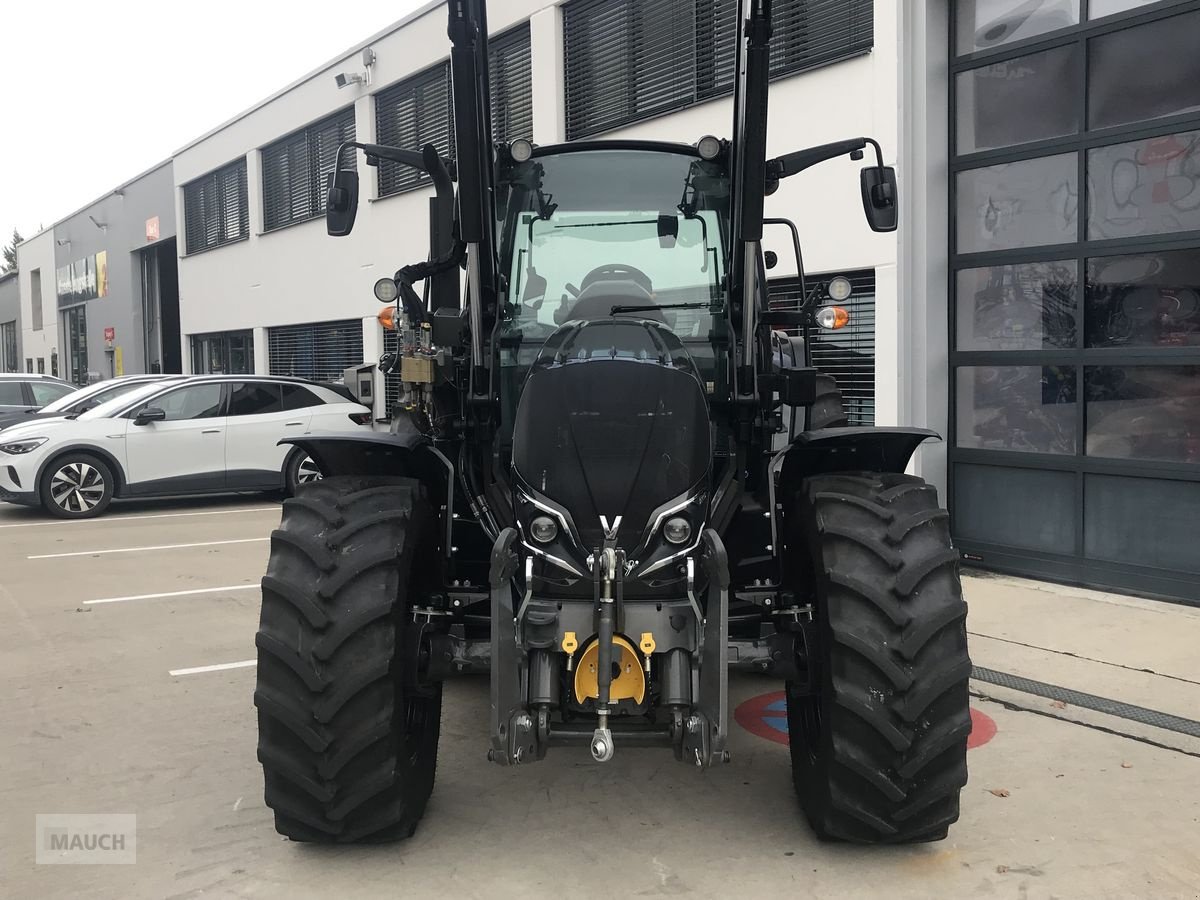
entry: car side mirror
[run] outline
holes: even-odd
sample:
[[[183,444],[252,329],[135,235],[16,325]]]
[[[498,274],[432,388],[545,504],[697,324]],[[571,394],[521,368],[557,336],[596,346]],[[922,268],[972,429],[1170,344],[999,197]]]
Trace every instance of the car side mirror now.
[[[163,409],[156,407],[144,407],[138,414],[132,423],[137,426],[141,426],[158,421],[164,421],[167,415]]]
[[[865,216],[871,229],[876,232],[891,232],[896,230],[898,222],[898,197],[896,173],[894,167],[871,166],[860,171],[860,182]]]
[[[337,169],[328,178],[326,202],[326,217],[327,233],[332,236],[345,236],[350,234],[354,225],[358,203],[359,179],[357,171]]]

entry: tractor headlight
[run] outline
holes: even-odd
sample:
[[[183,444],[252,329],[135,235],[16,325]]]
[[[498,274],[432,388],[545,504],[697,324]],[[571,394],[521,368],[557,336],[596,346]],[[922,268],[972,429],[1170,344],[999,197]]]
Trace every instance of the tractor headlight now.
[[[513,160],[518,163],[523,163],[528,161],[532,156],[534,147],[530,141],[526,139],[518,139],[511,142],[509,149],[510,154]]]
[[[552,541],[556,538],[558,531],[558,526],[554,519],[547,516],[537,516],[530,523],[530,533],[533,538],[540,543],[548,543]]]
[[[692,530],[690,522],[685,518],[678,516],[667,519],[663,526],[663,536],[670,544],[679,545],[686,543],[691,538]]]
[[[15,455],[24,454],[30,452],[45,443],[49,439],[45,437],[36,437],[32,438],[14,441],[8,443],[0,444],[0,452]]]
[[[399,294],[398,286],[393,278],[386,277],[378,280],[374,285],[373,291],[375,296],[380,302],[387,303],[391,303],[395,301]]]
[[[698,155],[704,160],[709,161],[716,159],[720,154],[723,148],[721,141],[717,137],[710,135],[706,135],[697,142],[696,147]]]

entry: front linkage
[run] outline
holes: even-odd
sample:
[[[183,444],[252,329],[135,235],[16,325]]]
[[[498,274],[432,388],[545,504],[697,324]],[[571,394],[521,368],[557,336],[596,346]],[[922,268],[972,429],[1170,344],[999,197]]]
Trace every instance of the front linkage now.
[[[624,599],[623,585],[629,564],[612,537],[592,556],[593,601],[534,598],[532,557],[527,555],[524,575],[520,574],[520,532],[512,527],[504,529],[493,547],[489,577],[491,596],[491,760],[506,766],[543,758],[549,745],[588,743],[594,760],[607,763],[618,744],[672,746],[677,758],[703,767],[727,761],[728,707],[726,652],[728,640],[729,564],[720,536],[710,528],[703,533],[696,553],[681,564],[686,570],[687,599],[666,602]],[[552,716],[561,708],[563,673],[576,701],[587,701],[597,725],[591,730],[570,722],[552,723]],[[653,720],[618,718],[625,702],[646,710],[650,693],[656,695]],[[697,560],[699,564],[704,603],[697,601]],[[637,648],[624,635],[638,635]],[[580,634],[588,637],[581,654]]]

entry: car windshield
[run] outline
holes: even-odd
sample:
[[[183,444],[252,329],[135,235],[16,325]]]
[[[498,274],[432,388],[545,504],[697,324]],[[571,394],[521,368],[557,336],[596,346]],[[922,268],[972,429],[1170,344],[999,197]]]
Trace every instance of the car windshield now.
[[[80,405],[94,406],[127,393],[145,382],[122,382],[101,382],[85,387],[66,395],[40,409],[41,413],[52,413],[76,411]]]
[[[651,307],[616,314],[643,315],[663,321],[680,336],[707,336],[709,320],[720,308],[729,200],[728,178],[716,163],[706,162],[685,153],[616,149],[555,153],[502,168],[498,180],[502,219],[499,224],[510,287],[505,329],[531,335],[548,333],[567,320],[609,317],[615,307]]]
[[[148,396],[162,389],[164,385],[160,383],[151,382],[138,384],[119,396],[113,397],[93,408],[79,415],[80,419],[106,418],[127,407],[131,402],[135,402]]]

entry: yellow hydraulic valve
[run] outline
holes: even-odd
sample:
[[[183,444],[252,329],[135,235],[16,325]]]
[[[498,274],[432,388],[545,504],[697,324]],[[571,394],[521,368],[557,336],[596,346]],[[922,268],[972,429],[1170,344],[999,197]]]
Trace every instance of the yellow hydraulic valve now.
[[[613,660],[616,670],[611,684],[610,700],[632,699],[640,704],[644,700],[646,684],[641,662],[633,645],[623,637],[616,634],[613,638]],[[599,692],[598,687],[597,666],[599,651],[599,642],[594,640],[585,649],[575,669],[574,691],[576,700],[581,702],[589,698],[597,699]]]

